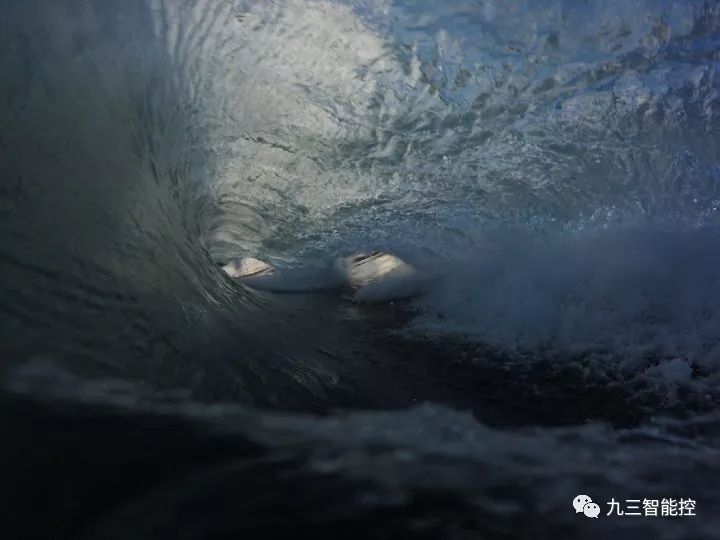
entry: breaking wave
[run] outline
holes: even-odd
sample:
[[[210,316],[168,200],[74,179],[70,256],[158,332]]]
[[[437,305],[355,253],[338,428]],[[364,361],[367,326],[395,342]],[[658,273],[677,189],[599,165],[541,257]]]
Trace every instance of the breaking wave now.
[[[282,478],[287,470],[301,471],[309,494],[336,486],[343,504],[310,497],[322,517],[301,522],[331,536],[344,518],[358,521],[358,535],[405,534],[458,537],[480,529],[491,536],[633,535],[647,527],[662,538],[709,538],[715,529],[717,409],[720,390],[720,10],[715,2],[647,0],[636,2],[423,2],[376,0],[179,1],[135,0],[113,4],[78,0],[52,4],[0,1],[0,326],[3,398],[16,449],[75,444],[93,465],[124,459],[101,441],[129,441],[126,475],[140,477],[159,468],[164,450],[179,440],[182,473],[209,471],[205,477],[161,475],[106,500],[97,517],[90,509],[94,483],[82,480],[73,494],[72,519],[33,524],[35,534],[75,538],[81,528],[93,538],[144,537],[154,520],[114,530],[125,510],[147,515],[162,507],[179,532],[185,489],[217,489],[225,472],[241,482]],[[332,292],[284,294],[248,289],[222,273],[218,265],[236,257],[253,257],[299,273],[350,253],[377,250],[397,254],[430,278],[424,294],[406,301],[365,306]],[[568,509],[576,492],[593,489],[602,497],[688,496],[699,499],[697,520],[593,525],[576,521]],[[121,424],[156,434],[160,446],[146,454]],[[235,531],[237,516],[218,510],[215,524],[197,534]],[[199,438],[231,469],[217,468],[192,453]],[[51,430],[53,413],[77,428],[76,439]],[[44,459],[19,450],[8,463],[36,467]],[[286,519],[241,522],[262,531],[296,522]],[[27,489],[17,503],[53,516],[48,500],[34,507]],[[277,486],[277,496],[299,505],[291,482]],[[94,427],[111,418],[99,441],[81,425],[85,417]],[[48,430],[29,435],[21,429],[23,414]],[[11,472],[20,484],[38,483],[19,466]],[[175,496],[163,490],[171,480],[181,486]]]

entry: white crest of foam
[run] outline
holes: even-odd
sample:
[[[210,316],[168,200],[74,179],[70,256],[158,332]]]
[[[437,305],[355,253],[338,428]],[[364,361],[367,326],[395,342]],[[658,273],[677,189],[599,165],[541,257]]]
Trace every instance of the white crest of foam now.
[[[416,268],[394,255],[380,252],[369,254],[359,253],[346,257],[338,257],[332,264],[324,266],[309,266],[281,269],[277,269],[262,261],[249,257],[233,259],[221,268],[229,275],[254,288],[279,292],[304,292],[341,287],[348,287],[354,290],[354,300],[362,302],[379,302],[415,296],[423,291],[426,279]]]
[[[249,257],[243,257],[245,258],[233,259],[221,268],[231,277],[236,278],[265,275],[271,274],[274,271],[273,267],[266,263],[257,259]]]

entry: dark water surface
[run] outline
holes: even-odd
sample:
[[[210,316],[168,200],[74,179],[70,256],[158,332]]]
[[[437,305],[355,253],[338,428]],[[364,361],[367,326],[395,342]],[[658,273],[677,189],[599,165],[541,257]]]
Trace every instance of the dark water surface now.
[[[720,527],[720,272],[720,4],[710,1],[568,2],[351,0],[193,1],[0,1],[0,448],[3,538],[219,538],[295,536],[370,538],[715,538]],[[249,289],[227,277],[217,265],[238,256],[258,257],[282,268],[317,266],[362,249],[395,252],[432,279],[424,296],[378,305],[355,304],[339,292],[276,294]],[[696,499],[696,517],[606,516],[610,499]],[[571,501],[579,492],[590,495],[603,509],[596,521],[574,512]]]

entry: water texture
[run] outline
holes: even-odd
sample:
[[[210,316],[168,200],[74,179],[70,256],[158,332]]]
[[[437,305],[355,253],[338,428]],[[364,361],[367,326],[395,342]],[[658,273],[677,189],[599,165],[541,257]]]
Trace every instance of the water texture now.
[[[320,536],[499,538],[619,537],[712,538],[717,529],[720,365],[720,4],[714,1],[464,1],[356,0],[188,1],[0,1],[0,392],[6,431],[5,466],[15,496],[8,537],[145,538],[226,538],[244,532],[285,534],[304,527]],[[425,293],[407,301],[364,305],[337,291],[281,294],[244,287],[217,266],[237,257],[255,257],[303,276],[353,252],[378,250],[397,254],[428,277]],[[688,496],[698,501],[697,518],[586,518],[575,515],[570,502],[580,492],[598,501]]]

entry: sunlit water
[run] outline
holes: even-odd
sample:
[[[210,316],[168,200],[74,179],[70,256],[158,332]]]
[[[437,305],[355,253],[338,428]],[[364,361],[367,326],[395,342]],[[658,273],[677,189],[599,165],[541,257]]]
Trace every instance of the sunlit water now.
[[[75,406],[99,414],[108,407],[148,430],[148,420],[194,425],[216,448],[241,438],[278,462],[288,461],[320,485],[340,477],[349,501],[342,509],[317,501],[325,534],[337,533],[329,524],[348,517],[405,535],[514,534],[519,537],[632,537],[648,529],[657,538],[705,538],[717,530],[718,403],[720,386],[720,6],[708,1],[566,2],[323,0],[234,1],[20,2],[0,1],[0,332],[6,400],[38,400],[73,426]],[[425,294],[399,306],[357,306],[338,294],[279,295],[242,288],[216,266],[238,255],[260,258],[282,268],[317,267],[361,249],[397,253],[431,278]],[[670,520],[577,519],[569,503],[580,491],[608,499],[691,497],[698,500],[698,518]],[[152,524],[125,519],[115,508],[86,516],[75,511],[92,538],[141,537]],[[538,410],[574,386],[618,389],[620,404],[557,398],[557,422]],[[163,507],[182,526],[177,497],[132,492],[120,501],[147,517]],[[515,386],[465,383],[486,362],[523,380]],[[530,412],[497,413],[486,393],[494,385],[508,411],[516,398]],[[77,445],[93,449],[92,434],[80,429]],[[446,497],[440,505],[416,503],[426,497]],[[362,411],[315,417],[343,407]]]

